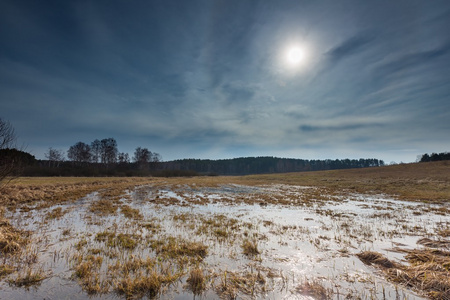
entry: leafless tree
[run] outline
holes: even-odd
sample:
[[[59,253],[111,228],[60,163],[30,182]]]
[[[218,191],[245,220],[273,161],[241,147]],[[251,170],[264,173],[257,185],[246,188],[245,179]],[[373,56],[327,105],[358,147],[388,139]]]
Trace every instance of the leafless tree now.
[[[100,162],[101,154],[102,149],[100,140],[97,139],[93,141],[90,146],[91,152],[91,162],[96,163]]]
[[[79,142],[69,148],[68,153],[68,158],[73,161],[80,163],[87,162],[89,162],[91,157],[91,149],[89,145],[82,142]]]
[[[6,121],[5,121],[0,118],[0,150],[3,149],[13,148],[15,144],[16,138],[15,131],[10,122]]]
[[[149,167],[155,169],[158,163],[162,160],[160,154],[153,152],[150,151],[146,148],[137,147],[134,153],[133,160],[137,165],[140,169],[149,168]]]
[[[49,163],[49,166],[55,167],[59,167],[60,163],[64,161],[65,159],[64,153],[62,150],[54,149],[51,146],[45,154],[44,154]]]
[[[106,138],[108,139],[103,139],[100,141],[101,149],[101,162],[104,164],[109,165],[117,162],[118,149],[116,140],[113,138]]]
[[[153,169],[157,169],[159,165],[160,162],[162,162],[162,157],[159,153],[153,152],[151,156],[150,163],[150,168]]]
[[[11,149],[15,147],[16,137],[14,129],[9,121],[5,121],[0,118],[0,152],[1,150],[0,157],[0,187],[2,182],[5,182],[8,177],[11,178],[11,176],[14,172],[18,166],[15,160],[11,156],[6,155],[6,151],[1,151],[4,150]]]
[[[133,158],[133,160],[141,170],[142,169],[147,168],[150,161],[152,153],[146,148],[137,147],[135,150]]]

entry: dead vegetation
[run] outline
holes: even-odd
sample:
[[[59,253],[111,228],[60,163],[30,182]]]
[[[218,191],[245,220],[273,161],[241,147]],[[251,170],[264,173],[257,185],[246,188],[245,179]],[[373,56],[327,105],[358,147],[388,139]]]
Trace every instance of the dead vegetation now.
[[[190,270],[189,276],[186,281],[188,285],[188,288],[192,291],[194,295],[198,295],[202,293],[206,288],[206,279],[204,273],[204,272],[200,267],[196,267]]]
[[[300,294],[304,296],[308,296],[311,297],[316,300],[326,300],[331,298],[333,294],[331,290],[324,287],[320,282],[316,281],[305,281],[297,286],[295,289],[296,293]]]
[[[48,277],[42,269],[34,269],[30,267],[28,267],[25,269],[20,271],[14,278],[10,278],[8,281],[9,283],[18,287],[27,287],[38,284],[42,281]]]
[[[400,199],[414,194],[413,199],[445,203],[441,195],[449,195],[446,189],[447,181],[438,175],[431,175],[418,183],[416,179],[431,172],[412,174],[414,166],[394,166],[386,169],[351,170],[237,177],[212,177],[157,179],[41,179],[21,179],[10,186],[9,194],[0,194],[0,201],[8,201],[8,216],[20,216],[18,220],[0,218],[0,248],[1,252],[0,279],[14,286],[42,285],[51,273],[40,266],[42,252],[48,259],[50,247],[55,252],[51,257],[63,256],[70,261],[69,273],[87,294],[115,294],[127,298],[157,297],[168,292],[191,291],[195,296],[214,295],[224,299],[259,298],[272,292],[275,298],[291,293],[319,299],[329,299],[336,295],[322,283],[323,277],[313,277],[303,281],[285,270],[265,269],[269,266],[296,263],[292,257],[277,256],[278,247],[287,253],[293,249],[297,254],[305,250],[346,259],[363,245],[389,241],[392,237],[419,236],[418,244],[425,249],[403,251],[409,264],[405,265],[393,261],[374,251],[357,254],[362,261],[380,269],[390,281],[404,287],[422,292],[432,299],[446,299],[449,292],[449,235],[448,208],[443,205],[420,204],[407,206],[408,215],[398,211],[399,206],[396,201],[360,200],[358,211],[371,211],[366,221],[371,224],[354,223],[359,213],[336,211],[333,206],[358,199],[357,191],[379,194],[391,190]],[[266,216],[250,218],[245,215],[255,210],[267,211],[274,208],[308,213],[287,224],[280,218]],[[426,223],[414,224],[404,219],[410,216],[425,219],[436,214],[441,220],[434,226]],[[9,224],[34,224],[37,230],[31,234],[15,228]],[[431,191],[426,198],[413,187],[409,192],[403,186],[411,187],[416,182],[426,191]],[[45,235],[46,230],[57,227],[61,232],[55,234],[57,241]],[[82,232],[71,223],[71,216],[76,216],[84,228]],[[389,225],[381,229],[371,227],[378,219]],[[239,206],[244,210],[228,214],[227,208]],[[81,201],[70,202],[91,192],[95,192]],[[209,205],[226,209],[205,211]],[[68,244],[68,248],[58,249],[59,242]],[[44,247],[40,249],[29,246],[34,242]],[[369,296],[380,297],[375,290]],[[144,184],[135,190],[137,184]]]
[[[369,194],[373,193],[378,194],[382,193],[397,197],[398,199],[422,201],[432,203],[448,203],[450,196],[450,161],[433,162],[404,164],[381,167],[326,171],[309,172],[278,174],[262,175],[253,175],[241,177],[238,180],[243,184],[255,184],[267,182],[320,187],[328,189],[331,192],[355,192]]]
[[[156,253],[164,257],[173,259],[174,258],[185,256],[201,261],[205,258],[208,252],[208,246],[200,242],[193,241],[189,241],[179,238],[172,237],[168,237],[165,242],[163,241],[154,241],[153,248],[155,249]]]
[[[358,254],[357,253],[358,258],[366,264],[371,265],[373,265],[384,268],[389,268],[400,267],[396,263],[391,261],[378,252],[369,251],[365,251]]]
[[[22,247],[28,243],[29,239],[29,232],[25,232],[21,230],[14,228],[7,219],[4,218],[4,208],[0,206],[0,256],[19,254],[22,249]]]
[[[412,288],[419,292],[424,294],[433,299],[450,299],[450,252],[446,251],[425,249],[405,250],[398,249],[396,250],[406,253],[405,259],[409,262],[409,266],[390,261],[380,253],[367,251],[356,255],[365,263],[381,268],[389,280],[397,284]]]
[[[25,206],[34,205],[39,202],[40,208],[44,208],[68,201],[80,199],[88,194],[99,191],[107,196],[122,194],[124,190],[133,188],[136,186],[157,181],[157,179],[149,178],[75,178],[68,177],[66,178],[56,178],[52,177],[44,178],[39,177],[35,178],[20,178],[16,179],[4,187],[0,196],[0,204],[12,209]]]
[[[255,239],[251,240],[249,239],[245,239],[242,243],[241,247],[242,247],[243,254],[247,256],[253,257],[261,253],[260,252],[258,249],[257,241]]]
[[[105,199],[99,199],[99,200],[92,202],[90,206],[90,211],[94,213],[102,216],[111,215],[115,215],[117,210],[119,206],[119,204],[117,200]]]
[[[255,298],[265,292],[268,288],[266,282],[266,280],[260,271],[252,270],[248,271],[238,272],[228,271],[224,271],[218,275],[218,282],[215,286],[215,290],[221,299],[237,299],[240,294],[246,295]]]

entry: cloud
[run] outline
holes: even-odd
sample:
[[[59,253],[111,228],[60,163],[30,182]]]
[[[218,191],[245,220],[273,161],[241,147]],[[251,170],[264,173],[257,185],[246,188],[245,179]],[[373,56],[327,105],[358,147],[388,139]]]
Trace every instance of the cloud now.
[[[433,63],[439,58],[446,55],[450,52],[450,42],[448,42],[441,46],[431,50],[426,51],[422,51],[410,54],[406,54],[401,56],[397,58],[386,62],[376,68],[375,73],[375,77],[379,78],[383,78],[390,77],[397,75],[404,71],[411,70],[417,67]]]
[[[341,124],[327,125],[315,125],[307,124],[301,125],[300,124],[299,129],[304,132],[316,132],[333,131],[337,132],[348,131],[353,131],[361,129],[366,129],[370,128],[373,129],[385,126],[381,123],[366,123],[362,122],[360,123]]]
[[[325,54],[327,58],[329,63],[333,65],[346,58],[352,56],[361,52],[368,48],[369,44],[373,43],[376,39],[376,35],[372,32],[364,31],[366,32],[361,32],[356,35],[349,38],[344,41],[339,45],[335,47],[326,53]]]
[[[256,93],[255,86],[252,86],[240,81],[236,81],[234,82],[226,83],[221,86],[222,93],[225,97],[225,102],[229,104],[236,103],[244,104],[245,103],[252,100]]]

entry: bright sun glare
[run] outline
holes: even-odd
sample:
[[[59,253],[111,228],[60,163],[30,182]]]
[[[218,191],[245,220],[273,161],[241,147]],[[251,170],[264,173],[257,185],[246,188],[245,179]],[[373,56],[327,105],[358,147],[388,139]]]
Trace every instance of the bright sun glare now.
[[[288,50],[287,55],[287,60],[289,64],[293,66],[297,65],[304,60],[304,50],[299,47],[292,47]]]

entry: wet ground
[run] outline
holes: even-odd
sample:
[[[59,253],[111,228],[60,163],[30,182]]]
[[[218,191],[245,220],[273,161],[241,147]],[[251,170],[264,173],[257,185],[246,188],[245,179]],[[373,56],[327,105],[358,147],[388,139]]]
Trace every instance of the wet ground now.
[[[144,186],[111,198],[101,193],[94,193],[82,199],[44,209],[20,209],[9,216],[14,226],[32,232],[31,241],[17,266],[20,271],[5,277],[0,286],[0,299],[113,299],[136,298],[178,299],[318,299],[322,297],[334,299],[426,299],[406,287],[389,283],[380,271],[361,262],[355,254],[365,251],[376,251],[394,261],[403,262],[404,253],[397,250],[421,248],[416,242],[423,237],[434,237],[439,230],[450,228],[450,216],[442,213],[439,206],[414,202],[398,201],[383,195],[371,196],[356,194],[337,195],[317,188],[285,185],[249,186],[238,185],[208,186],[160,184],[156,186]],[[19,286],[13,281],[27,272],[39,272],[43,279],[27,286]],[[150,274],[158,274],[160,285],[150,290],[136,284],[140,277],[149,278]],[[201,270],[203,287],[194,291],[189,279],[194,269]],[[101,208],[101,199],[110,201],[106,208]]]

